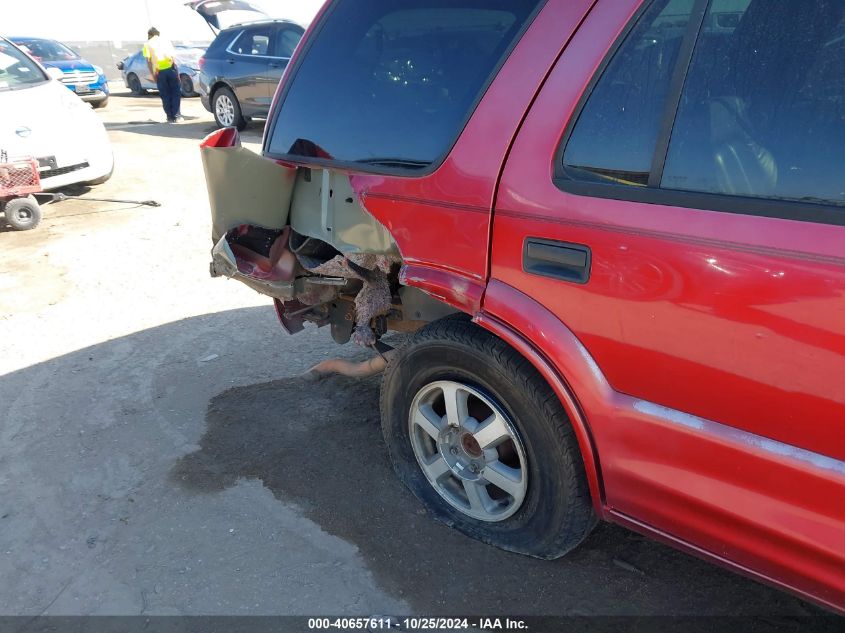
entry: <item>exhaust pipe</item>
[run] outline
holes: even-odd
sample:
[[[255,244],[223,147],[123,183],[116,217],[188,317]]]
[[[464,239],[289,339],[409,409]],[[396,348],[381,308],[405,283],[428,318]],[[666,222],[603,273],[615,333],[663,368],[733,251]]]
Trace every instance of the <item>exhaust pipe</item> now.
[[[302,375],[307,379],[313,381],[318,381],[332,375],[340,375],[355,378],[364,378],[378,375],[384,371],[391,357],[395,354],[395,349],[362,362],[352,362],[344,359],[336,358],[326,360],[316,365]]]

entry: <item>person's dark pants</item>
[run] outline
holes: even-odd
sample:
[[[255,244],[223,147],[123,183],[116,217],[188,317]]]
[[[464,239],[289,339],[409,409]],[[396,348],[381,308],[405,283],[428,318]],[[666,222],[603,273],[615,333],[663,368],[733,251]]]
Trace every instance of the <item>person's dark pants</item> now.
[[[176,69],[172,67],[167,69],[159,71],[157,78],[157,87],[161,98],[162,104],[168,120],[173,120],[180,113],[181,101],[181,91],[179,78]]]

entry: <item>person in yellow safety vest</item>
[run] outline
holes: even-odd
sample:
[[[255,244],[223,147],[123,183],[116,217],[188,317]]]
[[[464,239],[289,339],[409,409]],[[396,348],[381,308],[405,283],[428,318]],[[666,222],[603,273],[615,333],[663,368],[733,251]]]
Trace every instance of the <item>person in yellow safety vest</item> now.
[[[150,72],[156,83],[168,123],[175,123],[182,120],[181,109],[181,91],[178,71],[175,60],[175,49],[171,41],[161,37],[159,32],[154,26],[148,30],[148,40],[143,49],[143,54],[146,59]]]

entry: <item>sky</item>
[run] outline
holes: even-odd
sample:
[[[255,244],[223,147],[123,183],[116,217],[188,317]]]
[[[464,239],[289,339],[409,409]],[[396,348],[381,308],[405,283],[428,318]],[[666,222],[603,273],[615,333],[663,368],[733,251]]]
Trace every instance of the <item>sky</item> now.
[[[1,34],[7,36],[37,36],[73,42],[96,41],[109,41],[116,42],[145,40],[148,27],[153,24],[166,36],[175,40],[210,40],[214,37],[205,22],[192,11],[184,6],[184,0],[27,0],[23,2],[16,0],[0,0],[0,6],[13,5],[15,9],[3,11]],[[271,16],[290,19],[305,25],[311,22],[324,0],[251,0]]]

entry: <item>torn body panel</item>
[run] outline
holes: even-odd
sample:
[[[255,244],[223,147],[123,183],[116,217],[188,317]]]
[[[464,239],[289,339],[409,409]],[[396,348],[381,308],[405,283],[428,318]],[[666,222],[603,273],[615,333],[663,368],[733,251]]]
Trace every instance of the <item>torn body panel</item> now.
[[[216,243],[232,229],[244,225],[280,230],[289,224],[289,214],[296,178],[296,168],[265,159],[241,146],[239,136],[234,128],[224,128],[209,135],[202,143],[200,148],[209,196],[212,219],[212,238]]]
[[[283,328],[290,333],[301,331],[306,321],[322,326],[331,324],[333,337],[340,344],[352,339],[356,344],[371,348],[388,328],[409,331],[427,322],[423,315],[453,312],[447,305],[434,309],[421,293],[400,292],[400,273],[403,261],[391,233],[365,209],[347,174],[340,171],[291,166],[262,157],[241,146],[236,130],[230,128],[210,134],[201,146],[213,220],[211,275],[234,279],[273,299]],[[406,318],[402,300],[410,301],[415,316]]]
[[[327,169],[300,168],[297,174],[291,207],[290,224],[297,233],[321,240],[333,246],[342,253],[365,253],[398,256],[399,251],[390,232],[362,206],[360,197],[354,190],[347,174]]]

